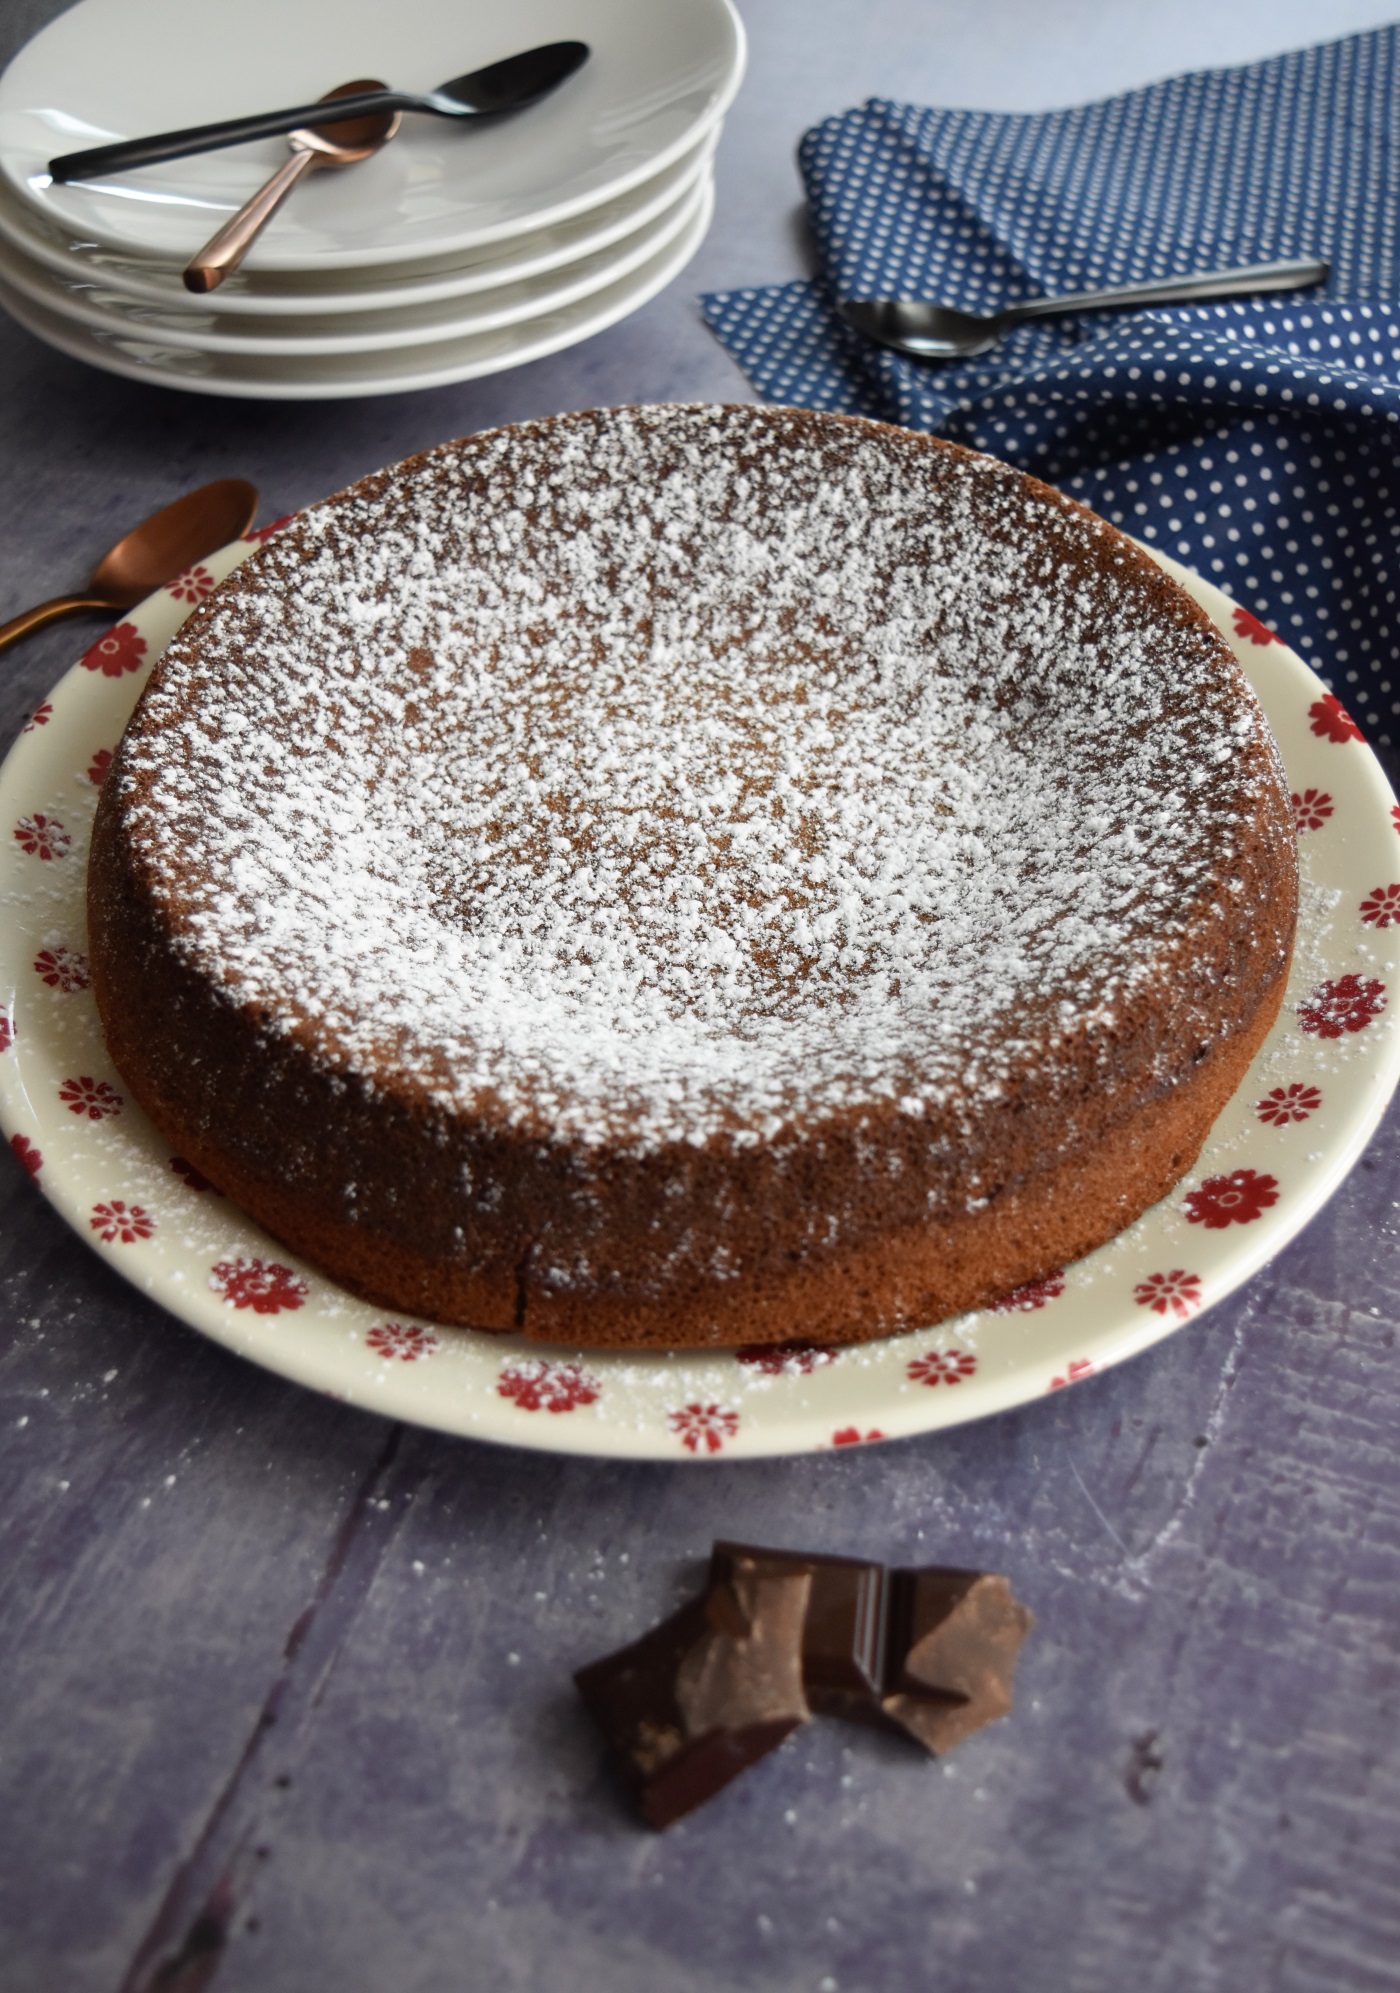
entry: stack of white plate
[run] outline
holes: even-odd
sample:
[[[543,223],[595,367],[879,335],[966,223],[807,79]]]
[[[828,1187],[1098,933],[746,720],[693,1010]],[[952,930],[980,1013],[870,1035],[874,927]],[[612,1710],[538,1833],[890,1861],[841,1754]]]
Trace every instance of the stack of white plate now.
[[[699,246],[713,209],[712,162],[723,115],[742,77],[745,37],[730,0],[526,0],[484,13],[439,0],[83,0],[26,46],[0,80],[0,303],[35,334],[67,353],[119,374],[226,397],[306,399],[406,391],[485,375],[566,347],[623,318],[671,281]],[[398,137],[365,163],[309,175],[253,247],[241,271],[205,297],[182,288],[184,264],[287,156],[286,140],[269,140],[66,186],[51,182],[48,158],[90,145],[312,100],[338,84],[365,76],[420,91],[520,51],[561,39],[587,42],[590,60],[548,98],[510,117],[477,123],[406,114]]]

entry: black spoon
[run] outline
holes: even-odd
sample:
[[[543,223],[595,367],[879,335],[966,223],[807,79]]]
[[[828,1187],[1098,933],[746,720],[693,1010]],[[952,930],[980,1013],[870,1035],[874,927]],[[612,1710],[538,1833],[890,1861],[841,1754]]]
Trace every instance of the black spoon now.
[[[346,118],[360,118],[376,112],[415,111],[456,118],[481,118],[521,109],[546,95],[576,71],[590,56],[587,44],[563,40],[526,51],[451,80],[427,94],[385,89],[337,101]],[[87,181],[120,169],[158,163],[269,136],[285,134],[325,119],[324,101],[90,148],[52,159],[48,169],[55,182]]]

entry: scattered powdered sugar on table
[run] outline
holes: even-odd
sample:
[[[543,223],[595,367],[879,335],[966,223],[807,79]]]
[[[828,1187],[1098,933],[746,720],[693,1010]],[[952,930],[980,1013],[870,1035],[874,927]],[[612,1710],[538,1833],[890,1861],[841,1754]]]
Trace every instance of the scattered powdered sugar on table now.
[[[1217,915],[1249,784],[1220,780],[1261,732],[1252,697],[1187,618],[1167,633],[1111,568],[1091,587],[1056,543],[1095,547],[1101,528],[1051,508],[1002,468],[856,423],[840,439],[780,410],[642,409],[565,419],[472,438],[312,511],[266,549],[174,640],[115,767],[128,829],[156,863],[183,948],[237,1000],[271,1007],[274,1029],[301,1029],[339,1069],[391,1065],[449,1111],[481,1111],[590,1145],[768,1139],[788,1122],[883,1099],[917,1112],[994,1095],[1029,1052],[1099,1022],[1143,979],[1167,975],[1182,937]],[[1210,1022],[1210,991],[1181,992]]]

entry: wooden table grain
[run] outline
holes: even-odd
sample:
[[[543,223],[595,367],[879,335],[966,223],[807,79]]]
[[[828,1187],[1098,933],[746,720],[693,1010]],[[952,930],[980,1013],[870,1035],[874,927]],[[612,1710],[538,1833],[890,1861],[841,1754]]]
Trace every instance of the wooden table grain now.
[[[1374,1993],[1400,1987],[1400,1302],[1400,1117],[1392,1112],[1348,1182],[1303,1236],[1233,1299],[1144,1357],[1087,1385],[977,1426],[884,1448],[707,1469],[550,1459],[394,1427],[263,1374],[161,1314],[87,1250],[6,1159],[0,1179],[0,1988],[5,1993],[476,1993],[883,1993],[925,1987],[944,1993]],[[682,279],[634,318],[569,353],[466,387],[351,403],[256,406],[167,393],[86,371],[0,320],[0,618],[81,578],[120,530],[182,489],[221,474],[254,477],[271,518],[443,437],[564,408],[635,400],[752,398],[699,319],[696,292],[799,274],[806,254],[792,151],[802,128],[866,94],[1034,109],[1379,23],[1385,10],[1353,0],[1190,0],[1154,10],[1081,0],[747,0],[752,68],[722,142],[715,230]],[[642,1630],[680,1597],[716,1534],[1006,1570],[1037,1614],[1014,1715],[936,1766],[879,1737],[824,1723],[663,1838],[636,1828],[568,1683],[571,1668]],[[5,741],[81,644],[58,628],[4,660],[0,718]],[[0,19],[0,58],[60,10],[57,0],[11,0]]]

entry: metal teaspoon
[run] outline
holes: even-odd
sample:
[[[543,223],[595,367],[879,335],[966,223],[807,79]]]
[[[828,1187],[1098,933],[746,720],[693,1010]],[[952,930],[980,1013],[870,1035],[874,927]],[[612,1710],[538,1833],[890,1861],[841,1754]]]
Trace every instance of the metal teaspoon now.
[[[190,291],[203,294],[216,288],[241,264],[249,248],[304,175],[321,166],[345,166],[367,160],[395,135],[401,122],[400,113],[380,113],[322,119],[319,124],[291,132],[291,156],[191,260],[183,272],[184,285]],[[357,80],[329,92],[320,104],[335,100],[357,101],[380,88],[375,83]]]
[[[521,109],[543,97],[574,73],[590,55],[588,44],[563,40],[525,51],[451,80],[428,93],[415,93],[379,86],[346,103],[346,116],[393,111],[414,111],[455,118],[483,118]],[[319,112],[319,102],[88,148],[52,159],[48,170],[56,182],[90,180],[121,168],[153,164],[264,137],[282,135],[306,126]]]
[[[1315,259],[1281,261],[1049,298],[1031,298],[991,315],[976,315],[920,300],[856,299],[839,301],[836,311],[854,329],[884,345],[913,357],[931,360],[970,358],[988,352],[1010,328],[1029,320],[1085,312],[1118,310],[1155,304],[1181,304],[1311,286],[1327,279],[1329,264]]]
[[[0,651],[52,621],[82,612],[119,610],[132,607],[177,575],[244,534],[255,516],[258,501],[255,487],[243,479],[222,479],[205,485],[164,507],[126,535],[103,556],[82,594],[51,599],[0,625]]]

